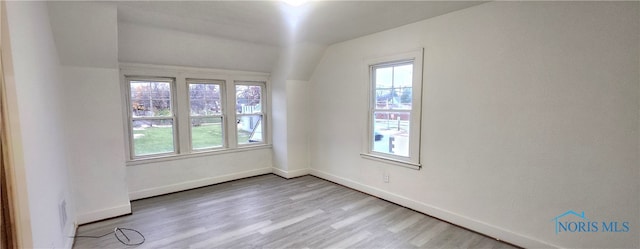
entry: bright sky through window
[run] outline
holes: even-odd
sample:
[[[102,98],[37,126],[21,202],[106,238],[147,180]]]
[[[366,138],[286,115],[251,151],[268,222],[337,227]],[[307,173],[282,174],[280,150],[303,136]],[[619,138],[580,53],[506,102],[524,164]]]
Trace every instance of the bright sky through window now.
[[[409,64],[401,66],[380,68],[376,70],[376,87],[392,87],[392,82],[394,87],[411,87],[412,83],[413,66]]]

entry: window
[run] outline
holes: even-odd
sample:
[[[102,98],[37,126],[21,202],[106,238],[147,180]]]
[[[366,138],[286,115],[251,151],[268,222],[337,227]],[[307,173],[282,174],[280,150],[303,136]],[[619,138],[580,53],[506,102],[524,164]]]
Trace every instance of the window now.
[[[420,120],[422,73],[422,51],[376,60],[368,64],[370,77],[369,120],[369,133],[367,137],[367,149],[364,155],[406,164],[413,168],[419,168]]]
[[[141,157],[150,155],[167,154],[176,153],[175,138],[175,116],[173,110],[173,79],[137,79],[133,78],[128,80],[131,104],[129,110],[132,145],[132,154],[136,157]]]
[[[229,152],[236,150],[245,150],[270,146],[267,131],[268,110],[267,101],[268,92],[267,83],[268,74],[222,70],[131,64],[122,67],[123,98],[126,102],[125,107],[128,143],[127,147],[128,165],[140,164],[150,161],[164,160],[169,157],[186,157]]]
[[[224,143],[224,127],[223,110],[222,89],[223,81],[217,81],[188,80],[189,90],[190,116],[190,123],[191,145],[192,150],[205,150],[223,147]]]
[[[263,143],[263,108],[262,99],[264,87],[264,84],[257,82],[236,82],[235,91],[236,89],[236,106],[237,132],[238,144],[243,145],[248,144]]]

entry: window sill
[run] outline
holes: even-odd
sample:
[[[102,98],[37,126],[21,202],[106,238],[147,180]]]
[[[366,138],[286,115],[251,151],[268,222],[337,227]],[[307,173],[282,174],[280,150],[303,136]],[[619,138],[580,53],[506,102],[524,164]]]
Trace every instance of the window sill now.
[[[408,168],[416,170],[420,170],[422,166],[420,164],[410,163],[412,162],[403,161],[391,158],[375,155],[363,153],[360,153],[361,157],[367,159],[380,162],[391,164]]]
[[[223,149],[211,151],[207,151],[193,152],[190,154],[168,155],[130,160],[126,161],[126,166],[131,166],[162,162],[169,161],[186,159],[190,158],[194,158],[206,156],[213,156],[222,154],[235,153],[256,150],[264,149],[268,149],[272,148],[272,145],[267,145],[263,144],[261,145],[245,146],[237,148],[229,149]]]

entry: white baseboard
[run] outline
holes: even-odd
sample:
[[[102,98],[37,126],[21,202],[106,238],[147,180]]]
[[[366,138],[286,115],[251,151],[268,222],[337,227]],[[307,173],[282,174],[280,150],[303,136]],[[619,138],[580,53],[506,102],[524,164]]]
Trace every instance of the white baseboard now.
[[[498,227],[458,214],[424,203],[412,200],[406,197],[391,193],[384,190],[356,182],[352,180],[327,173],[319,170],[311,169],[310,174],[314,176],[338,183],[343,185],[372,195],[389,201],[418,211],[437,218],[451,223],[495,238],[501,240],[526,248],[560,248],[559,246],[531,238],[524,235],[515,233],[502,228]]]
[[[72,249],[75,240],[74,236],[75,237],[78,225],[76,221],[73,221],[70,227],[69,225],[67,229],[65,229],[64,235],[68,237],[66,238],[65,239],[65,244],[63,248],[68,249]]]
[[[82,225],[91,222],[100,220],[114,217],[131,213],[131,206],[129,202],[125,205],[124,205],[103,209],[91,212],[78,215],[77,220],[77,224]],[[75,234],[75,229],[74,232]]]
[[[288,179],[292,178],[306,175],[310,174],[310,169],[301,169],[289,171],[282,170],[274,167],[273,169],[273,173],[280,176]]]
[[[233,180],[264,174],[272,173],[272,168],[270,167],[268,168],[264,168],[253,170],[229,174],[220,176],[204,178],[190,181],[184,182],[163,186],[145,189],[128,193],[130,200],[135,200],[155,196],[176,192],[191,189],[210,185]]]

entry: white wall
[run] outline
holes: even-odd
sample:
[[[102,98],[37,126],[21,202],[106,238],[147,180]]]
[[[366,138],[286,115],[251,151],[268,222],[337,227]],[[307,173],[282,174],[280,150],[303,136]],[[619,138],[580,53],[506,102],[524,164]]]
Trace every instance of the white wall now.
[[[118,27],[118,58],[120,62],[129,62],[164,65],[197,67],[238,70],[261,72],[270,72],[277,60],[279,51],[277,47],[209,36],[195,34],[128,23],[120,23]]]
[[[491,2],[485,4],[383,32],[330,46],[311,79],[314,117],[311,133],[311,161],[312,173],[389,199],[471,229],[526,247],[638,247],[639,194],[639,75],[640,11],[638,2],[592,2],[588,3],[552,2]],[[419,47],[425,47],[422,117],[421,152],[422,169],[418,171],[360,158],[362,129],[366,129],[367,105],[367,86],[366,59],[412,50]],[[595,233],[555,234],[552,218],[568,210],[583,211],[591,221],[615,220],[632,222],[631,233]],[[383,183],[382,172],[389,172],[390,183]]]
[[[11,59],[12,65],[9,66],[7,84],[10,92],[6,92],[16,99],[8,109],[18,112],[11,114],[11,123],[20,125],[11,127],[19,129],[20,133],[12,135],[14,158],[19,158],[14,167],[24,168],[28,196],[29,212],[30,216],[26,219],[22,216],[19,222],[30,222],[32,241],[22,241],[24,247],[50,248],[71,247],[72,238],[67,237],[74,234],[73,224],[75,215],[73,208],[73,201],[68,173],[65,143],[65,133],[63,109],[63,85],[59,72],[59,61],[49,20],[46,3],[42,2],[6,2],[10,49],[3,41],[3,50]],[[68,209],[67,214],[69,218],[65,225],[61,223],[58,206],[62,200],[66,200]]]
[[[271,112],[273,153],[273,165],[276,173],[280,173],[281,176],[286,176],[288,168],[287,163],[288,148],[287,131],[287,81],[288,73],[286,72],[287,68],[283,65],[284,61],[281,57],[270,76],[271,90]]]
[[[287,91],[287,129],[288,135],[286,140],[288,144],[287,163],[287,171],[292,172],[302,172],[294,175],[308,174],[310,165],[309,160],[309,138],[308,140],[310,120],[312,116],[310,112],[310,100],[311,96],[309,91],[310,85],[308,81],[286,81]]]
[[[287,45],[279,51],[278,64],[271,70],[275,73],[285,74],[283,76],[287,80],[308,81],[317,65],[322,57],[327,46],[325,45],[310,43],[295,43]]]
[[[68,162],[75,200],[78,223],[82,224],[131,212],[127,188],[124,149],[124,132],[122,116],[122,98],[120,89],[118,63],[117,10],[115,5],[93,2],[47,2],[56,44],[62,64],[62,89],[65,94],[64,101],[65,127],[69,132],[65,139],[68,149]]]
[[[118,69],[79,67],[64,66],[62,70],[63,87],[66,91],[65,98],[66,128],[70,131],[66,138],[69,154],[69,161],[76,202],[78,221],[81,224],[131,212],[126,179],[124,139],[124,129]]]
[[[61,63],[63,65],[104,68],[117,68],[118,64],[118,40],[117,9],[115,5],[102,2],[87,2],[75,1],[71,2],[59,1],[52,1],[47,3],[48,5],[55,40]]]
[[[301,43],[297,44],[291,44],[281,50],[278,61],[273,68],[271,76],[272,92],[272,108],[274,157],[274,173],[288,178],[308,174],[309,170],[308,142],[309,108],[309,79],[324,52],[327,46],[309,43]]]
[[[253,43],[159,28],[128,23],[120,23],[118,28],[119,42],[119,61],[177,66],[200,67],[206,68],[240,70],[258,72],[271,72],[278,59],[280,49],[274,46]],[[272,148],[258,150],[219,155],[214,155],[157,163],[152,163],[127,167],[128,184],[131,198],[135,199],[197,187],[254,175],[270,173],[273,162]],[[281,129],[278,122],[281,112],[273,112],[272,122],[277,129]],[[273,101],[272,106],[278,106],[280,98],[277,91],[273,90]],[[273,136],[274,149],[278,147],[278,142],[281,138],[276,136],[274,131]],[[276,89],[275,84],[270,87]]]
[[[272,163],[271,148],[217,155],[212,155],[159,162],[149,162],[126,167],[124,124],[123,118],[120,73],[118,61],[138,62],[145,63],[259,71],[269,71],[277,56],[278,49],[274,47],[156,28],[123,23],[118,23],[116,6],[108,3],[91,3],[85,2],[73,3],[49,3],[49,10],[57,47],[61,52],[64,86],[67,92],[65,99],[66,127],[71,131],[67,137],[70,154],[69,161],[77,204],[79,224],[128,213],[131,211],[129,200],[153,196],[259,174],[271,173]]]
[[[271,148],[264,148],[252,150],[232,152],[223,154],[202,156],[160,162],[140,164],[127,167],[127,178],[130,195],[132,200],[158,195],[179,191],[252,176],[270,173],[272,172],[272,152]]]
[[[181,154],[172,157],[129,161],[127,165],[127,182],[130,198],[134,200],[213,184],[272,172],[272,149],[271,145],[239,146],[230,145],[228,149],[207,153],[188,153],[190,144],[185,138],[189,136],[190,122],[186,119],[180,119],[188,116],[189,110],[187,98],[176,98],[178,115],[177,132],[180,138],[179,145]],[[126,75],[169,77],[176,80],[177,95],[189,91],[185,80],[190,78],[203,79],[224,79],[231,84],[235,80],[265,81],[270,75],[263,73],[184,67],[160,66],[122,63],[120,69],[122,84]],[[235,127],[234,119],[225,119],[229,127]],[[227,96],[234,94],[233,88],[227,87]],[[271,139],[270,134],[265,137],[267,142]],[[231,138],[228,142],[232,144],[237,142]],[[120,110],[122,116],[126,107]],[[267,109],[270,105],[269,101],[266,101]],[[232,103],[233,99],[226,99]]]
[[[273,97],[272,114],[273,112],[273,141],[274,173],[287,178],[295,177],[309,174],[309,126],[311,122],[310,105],[309,81],[295,80],[284,80],[282,81],[274,80]]]

